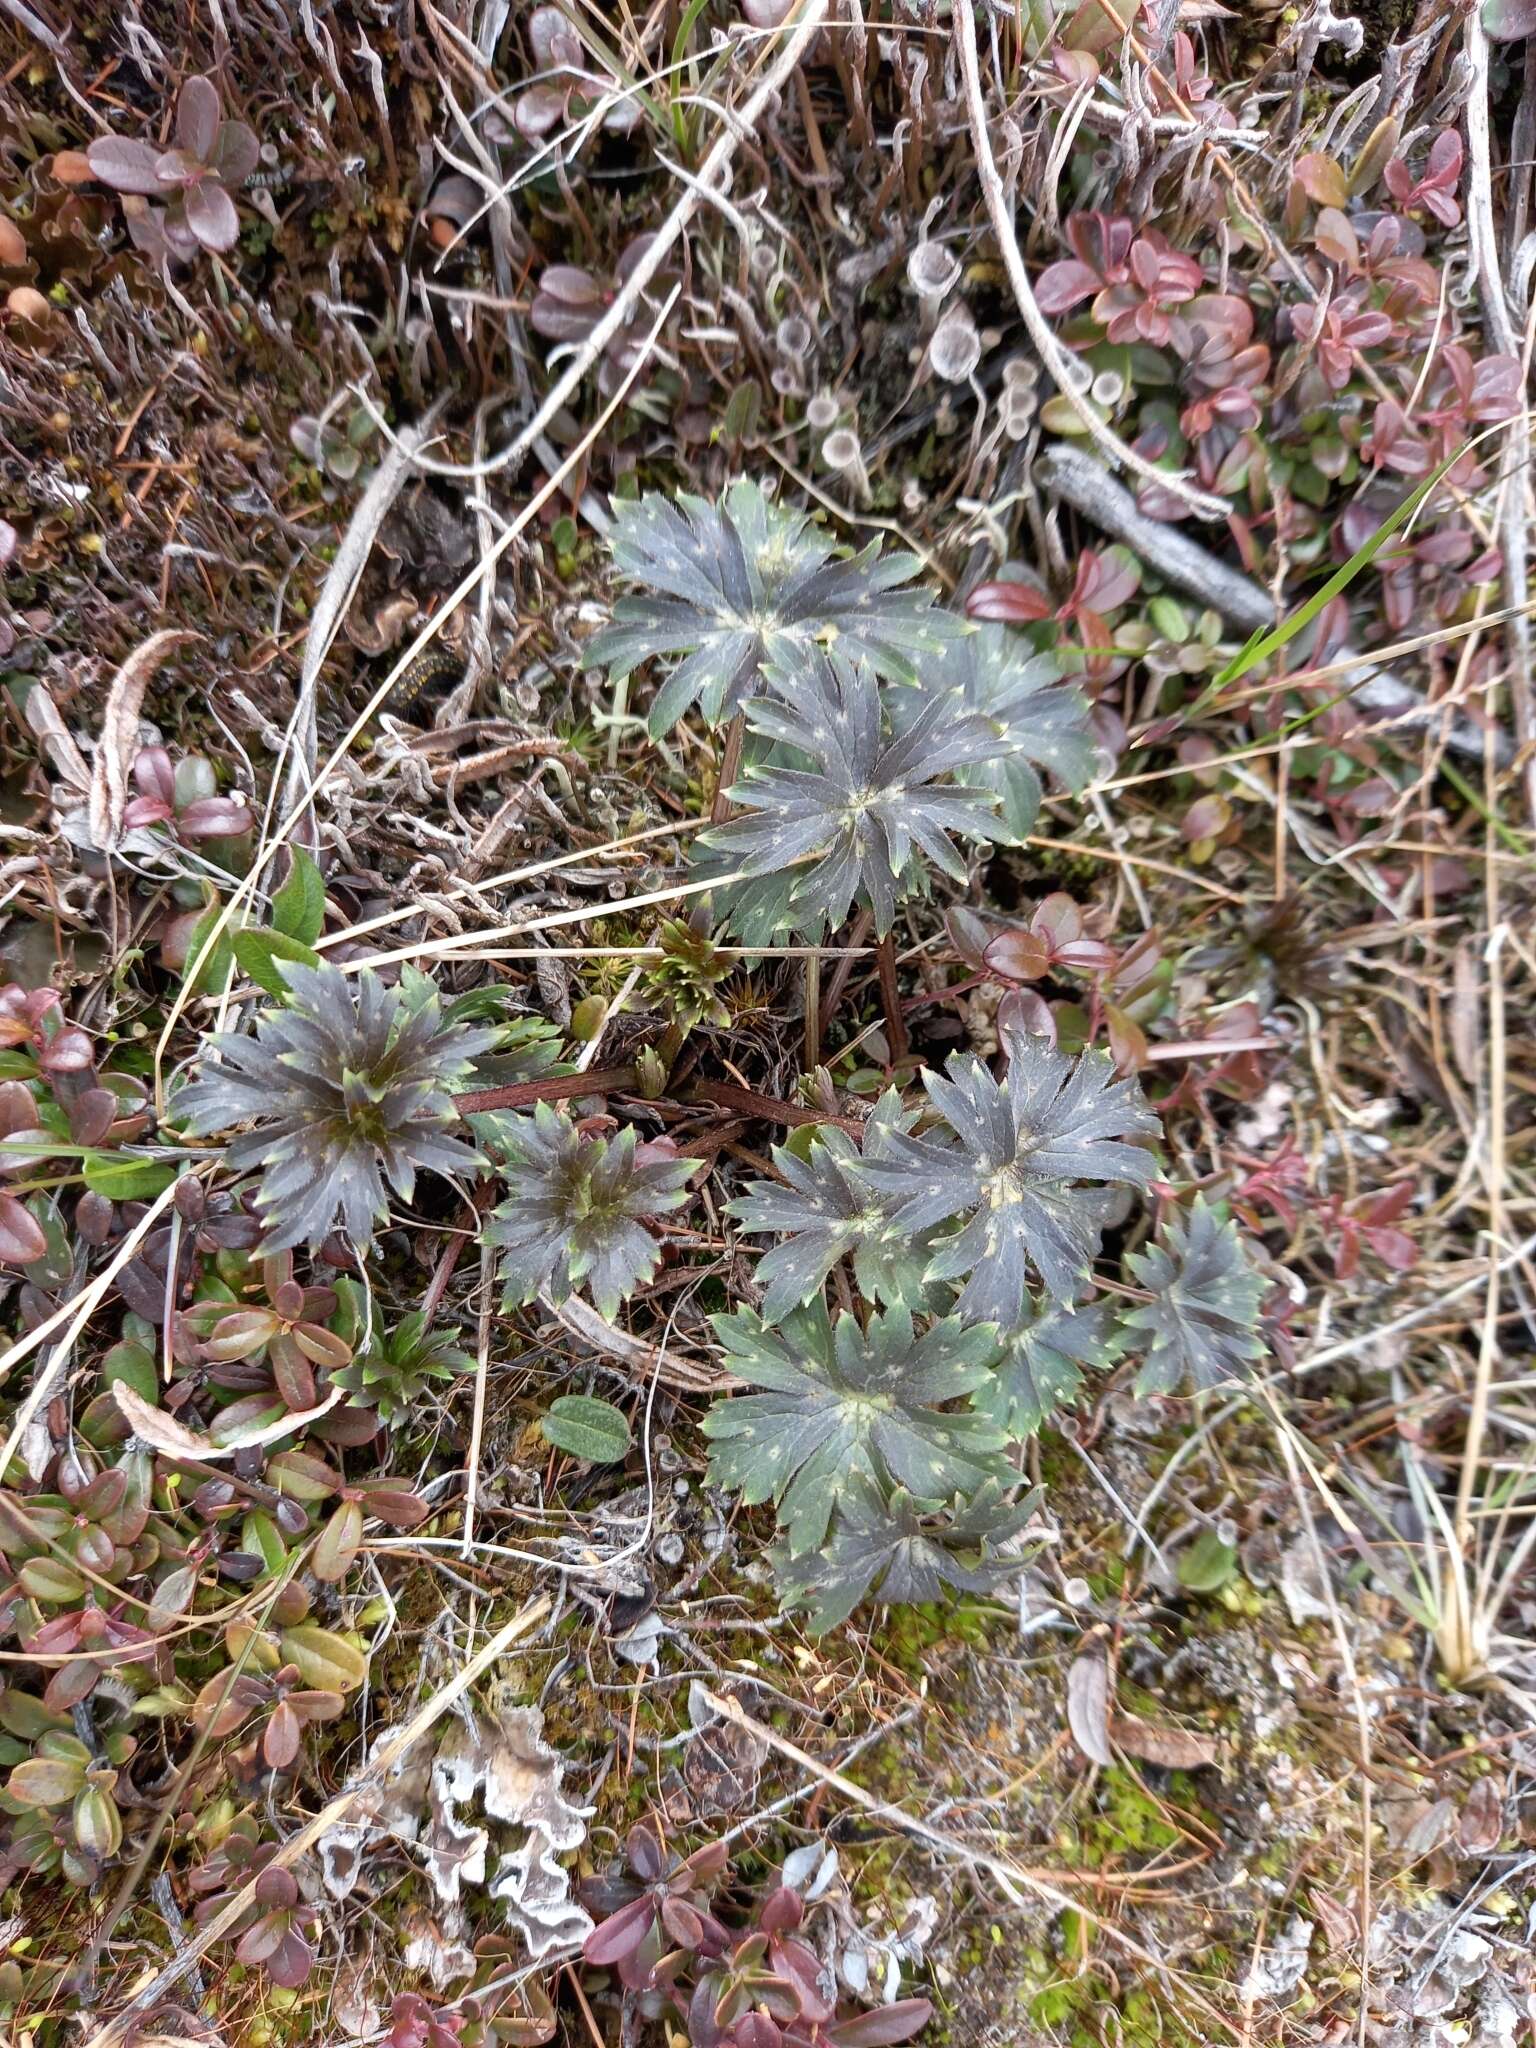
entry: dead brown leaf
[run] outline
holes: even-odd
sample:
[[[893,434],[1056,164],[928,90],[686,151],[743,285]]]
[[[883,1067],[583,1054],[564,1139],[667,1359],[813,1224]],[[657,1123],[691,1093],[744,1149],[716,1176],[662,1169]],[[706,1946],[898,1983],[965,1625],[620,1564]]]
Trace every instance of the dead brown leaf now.
[[[1309,1904],[1330,1948],[1336,1950],[1346,1949],[1358,1940],[1359,1926],[1357,1913],[1334,1899],[1330,1894],[1314,1889],[1309,1895]]]
[[[41,743],[56,772],[76,795],[84,796],[91,787],[91,771],[66,725],[46,685],[40,681],[35,683],[27,695],[24,714],[28,725]]]
[[[329,1413],[345,1397],[346,1389],[334,1386],[318,1406],[289,1414],[259,1428],[241,1432],[222,1445],[187,1428],[173,1416],[151,1404],[122,1382],[113,1383],[112,1392],[134,1435],[169,1458],[191,1458],[205,1463],[230,1459],[241,1449],[262,1447],[303,1429],[307,1424]]]
[[[1457,1845],[1467,1856],[1486,1856],[1496,1851],[1503,1834],[1504,1800],[1497,1778],[1490,1776],[1478,1780],[1469,1793],[1459,1816],[1456,1832]]]
[[[139,750],[139,719],[148,683],[161,664],[176,647],[202,638],[193,630],[166,628],[150,636],[124,661],[111,682],[95,754],[89,794],[89,818],[93,842],[104,851],[111,852],[120,841],[129,793],[132,764]]]
[[[1079,1656],[1069,1669],[1067,1680],[1067,1713],[1070,1730],[1078,1747],[1090,1761],[1101,1766],[1111,1766],[1114,1760],[1108,1737],[1108,1711],[1109,1689],[1107,1665],[1102,1653],[1091,1650]]]
[[[1109,1733],[1115,1745],[1128,1754],[1161,1768],[1190,1770],[1206,1767],[1215,1762],[1219,1746],[1215,1736],[1181,1728],[1152,1723],[1133,1715],[1118,1713],[1110,1720]]]

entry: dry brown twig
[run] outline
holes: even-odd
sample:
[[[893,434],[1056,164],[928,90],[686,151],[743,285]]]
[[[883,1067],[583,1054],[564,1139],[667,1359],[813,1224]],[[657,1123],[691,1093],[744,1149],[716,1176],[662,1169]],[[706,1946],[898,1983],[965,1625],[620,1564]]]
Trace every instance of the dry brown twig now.
[[[1510,699],[1528,816],[1536,823],[1536,706],[1531,675],[1532,634],[1527,610],[1529,527],[1526,489],[1532,456],[1530,415],[1523,404],[1509,421],[1510,459],[1500,494],[1498,523],[1505,609],[1510,613],[1505,628]],[[1467,219],[1471,262],[1476,274],[1487,334],[1497,352],[1515,356],[1528,369],[1530,349],[1514,327],[1502,276],[1493,213],[1488,69],[1489,47],[1479,8],[1466,16],[1464,49],[1474,77],[1465,112],[1468,153]]]

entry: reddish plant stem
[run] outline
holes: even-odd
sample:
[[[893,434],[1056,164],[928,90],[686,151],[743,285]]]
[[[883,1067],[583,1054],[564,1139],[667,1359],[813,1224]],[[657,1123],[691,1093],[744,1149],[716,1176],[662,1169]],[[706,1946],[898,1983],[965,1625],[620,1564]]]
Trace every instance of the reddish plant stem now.
[[[740,766],[745,734],[745,713],[738,710],[727,729],[722,751],[711,810],[711,823],[720,824],[731,815],[733,807],[728,800],[727,792],[735,783]]]
[[[886,1021],[890,1061],[894,1066],[910,1054],[910,1039],[902,1012],[902,1006],[897,980],[893,935],[887,934],[877,945],[877,964],[883,1011]]]
[[[710,1082],[698,1084],[693,1092],[699,1099],[766,1121],[795,1127],[827,1123],[835,1124],[854,1135],[861,1134],[863,1126],[861,1120],[838,1116],[805,1108],[728,1083]]]
[[[453,1100],[460,1116],[478,1112],[525,1107],[541,1101],[563,1101],[586,1095],[617,1091],[631,1087],[636,1079],[633,1066],[621,1066],[506,1085],[457,1095]]]

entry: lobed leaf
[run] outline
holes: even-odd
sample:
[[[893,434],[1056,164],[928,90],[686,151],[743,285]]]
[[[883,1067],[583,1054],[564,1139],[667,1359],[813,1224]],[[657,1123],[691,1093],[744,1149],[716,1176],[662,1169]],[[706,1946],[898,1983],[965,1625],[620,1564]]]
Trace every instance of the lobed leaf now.
[[[731,1372],[762,1391],[715,1404],[702,1423],[713,1444],[709,1469],[713,1482],[741,1494],[748,1506],[773,1501],[792,1558],[821,1546],[847,1484],[860,1475],[878,1491],[895,1484],[930,1499],[972,1489],[1007,1470],[997,1455],[1007,1439],[982,1417],[945,1408],[986,1384],[997,1353],[993,1332],[946,1319],[919,1335],[904,1308],[871,1317],[865,1330],[845,1311],[833,1325],[820,1302],[791,1314],[777,1331],[747,1308],[711,1319]]]

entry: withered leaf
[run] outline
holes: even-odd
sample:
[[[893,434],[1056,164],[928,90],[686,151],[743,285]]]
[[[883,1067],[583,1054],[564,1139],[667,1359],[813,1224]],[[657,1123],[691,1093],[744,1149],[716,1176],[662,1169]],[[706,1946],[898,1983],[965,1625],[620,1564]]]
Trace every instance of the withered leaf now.
[[[150,635],[125,661],[111,682],[95,754],[89,797],[89,816],[93,840],[104,852],[113,850],[121,838],[132,764],[139,750],[139,718],[148,682],[173,649],[202,637],[193,631],[167,628]]]
[[[329,1413],[345,1396],[345,1388],[333,1387],[322,1402],[306,1410],[288,1414],[261,1427],[238,1433],[222,1444],[189,1429],[172,1416],[148,1402],[122,1381],[114,1382],[111,1391],[135,1436],[152,1448],[170,1458],[192,1458],[206,1463],[230,1459],[241,1449],[260,1447],[301,1431],[305,1426]]]
[[[1309,1896],[1310,1908],[1330,1948],[1336,1950],[1344,1949],[1357,1941],[1359,1933],[1358,1914],[1350,1908],[1340,1903],[1327,1893],[1314,1889]]]
[[[1161,1768],[1191,1770],[1206,1767],[1216,1762],[1219,1744],[1214,1736],[1196,1731],[1154,1723],[1133,1715],[1116,1713],[1109,1723],[1109,1734],[1114,1743],[1124,1752]]]
[[[1469,1856],[1484,1856],[1495,1852],[1503,1835],[1504,1801],[1498,1780],[1490,1776],[1478,1780],[1468,1794],[1457,1823],[1456,1838],[1460,1849]]]
[[[1082,1753],[1094,1764],[1110,1766],[1114,1760],[1108,1737],[1108,1674],[1105,1658],[1094,1650],[1078,1656],[1070,1668],[1067,1681],[1067,1716],[1072,1735]]]

